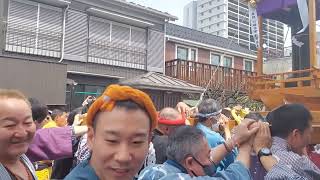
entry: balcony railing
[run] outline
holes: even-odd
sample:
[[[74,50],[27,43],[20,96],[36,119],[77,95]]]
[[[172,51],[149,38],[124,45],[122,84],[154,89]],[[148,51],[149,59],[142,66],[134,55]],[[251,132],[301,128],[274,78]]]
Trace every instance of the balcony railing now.
[[[115,66],[119,66],[132,68],[139,69],[145,69],[147,50],[144,48],[135,47],[117,43],[112,43],[108,41],[110,40],[89,39],[89,57],[88,61],[91,62],[102,64],[106,64]]]
[[[39,55],[53,57],[60,57],[62,33],[60,32],[51,31],[43,29],[26,26],[15,24],[8,24],[7,28],[6,39],[6,46],[5,50],[8,51],[22,53],[26,54]]]
[[[87,40],[83,54],[85,54],[84,62],[88,62],[129,68],[145,70],[146,68],[147,54],[147,50],[143,43],[135,42],[135,44],[129,45],[127,40],[120,40],[116,41],[114,36],[114,42],[110,42],[109,39],[93,39],[95,38],[84,39]],[[12,23],[10,24],[5,24],[6,33],[5,46],[5,51],[31,55],[38,55],[42,56],[60,58],[61,56],[62,33],[46,29],[42,29],[30,26],[26,26]],[[74,52],[75,47],[68,55],[75,56],[79,55]],[[70,41],[69,44],[65,43],[66,47],[74,42]],[[66,37],[68,37],[69,33],[66,33]],[[73,60],[77,61],[77,59],[69,59]],[[64,58],[68,59],[67,56]]]
[[[249,77],[255,76],[257,74],[254,72],[250,72],[248,71],[229,68],[202,63],[191,61],[187,61],[178,59],[174,59],[176,60],[167,61],[165,66],[166,70],[166,75],[179,79],[183,80],[192,84],[197,85],[205,88],[210,81],[209,88],[215,88],[218,86],[222,86],[224,90],[230,91],[237,90],[244,92],[249,88],[248,85]]]

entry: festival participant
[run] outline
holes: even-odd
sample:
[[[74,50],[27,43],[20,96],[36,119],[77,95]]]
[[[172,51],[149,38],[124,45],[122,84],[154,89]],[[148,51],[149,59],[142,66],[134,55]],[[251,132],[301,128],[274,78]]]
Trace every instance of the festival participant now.
[[[156,157],[156,164],[161,164],[165,162],[167,160],[166,155],[166,149],[168,142],[168,135],[172,132],[178,127],[182,125],[185,125],[185,118],[177,110],[173,108],[168,107],[163,109],[162,109],[159,114],[158,123],[158,127],[154,130],[152,140],[153,145],[154,145]]]
[[[71,154],[72,156],[71,141],[72,134],[76,135],[80,135],[86,132],[87,127],[76,127],[72,128],[68,127],[62,128],[40,129],[36,131],[36,126],[33,120],[30,103],[20,91],[1,89],[0,92],[0,149],[1,147],[0,156],[0,179],[36,179],[35,173],[32,164],[28,158],[30,158],[34,161],[45,160],[67,157]],[[40,115],[34,114],[35,120],[40,120]],[[56,142],[61,142],[61,144],[57,144]],[[27,152],[27,156],[23,154]]]
[[[68,115],[67,113],[62,111],[63,110],[56,109],[54,110],[53,110],[51,115],[52,119],[52,120],[48,122],[48,123],[43,126],[43,128],[61,127],[65,127],[67,124],[67,119]]]
[[[48,113],[48,109],[47,105],[46,105],[42,103],[38,100],[35,98],[29,98],[28,101],[30,102],[32,113],[32,117],[36,125],[36,128],[39,129],[43,127],[47,122],[48,121],[47,117],[49,117]]]
[[[196,122],[195,123],[195,119],[194,117],[196,116],[197,112],[197,107],[189,107],[189,105],[187,105],[187,104],[183,102],[179,102],[176,106],[175,108],[185,117],[186,117],[186,123],[184,124],[188,125],[192,125],[193,126]]]
[[[181,179],[178,177],[188,177],[207,176],[205,179],[210,179],[208,176],[215,177],[214,179],[250,179],[250,174],[248,170],[249,164],[249,152],[251,151],[252,141],[248,141],[253,138],[258,129],[257,127],[250,130],[247,127],[254,122],[246,121],[238,126],[234,136],[234,140],[230,140],[230,144],[222,144],[213,149],[210,148],[203,132],[197,128],[190,126],[183,126],[176,129],[173,133],[169,135],[169,142],[167,148],[167,154],[168,160],[163,164],[145,169],[141,174],[139,178],[141,180],[175,179]],[[221,171],[216,174],[216,166],[233,147],[229,146],[235,140],[241,145],[239,149],[239,155],[237,159],[239,162],[234,163],[227,168],[226,171]]]
[[[75,161],[74,154],[77,149],[79,140],[77,139],[78,140],[74,140],[72,144],[73,154],[71,157],[55,160],[53,164],[52,170],[51,179],[64,179],[66,175],[70,173],[70,172],[74,166],[74,159]],[[81,119],[79,119],[83,116],[81,115],[82,107],[78,108],[77,108],[70,112],[70,113],[67,120],[68,124],[68,126],[76,126],[81,124]]]
[[[90,159],[81,163],[73,169],[69,175],[65,178],[66,180],[83,179],[97,180],[102,179],[116,180],[120,179],[125,180],[132,180],[134,176],[140,169],[148,152],[151,133],[157,125],[157,112],[149,96],[143,92],[126,86],[110,85],[105,91],[101,97],[97,98],[95,102],[90,107],[87,116],[87,125],[89,126],[88,137],[88,145],[91,150],[91,155]]]
[[[27,99],[22,93],[14,90],[0,90],[0,157],[0,179],[7,180],[14,180],[18,179],[29,180],[33,180],[37,179],[35,173],[32,163],[28,159],[25,154],[27,151],[36,130],[36,126],[32,118],[32,113],[29,101]]]
[[[307,108],[300,104],[286,104],[269,113],[266,119],[271,125],[272,144],[271,151],[267,149],[268,152],[273,154],[279,161],[279,163],[287,164],[293,171],[299,175],[308,179],[320,179],[320,170],[308,157],[305,151],[306,146],[311,143],[311,135],[312,129],[311,124],[312,120],[312,116],[310,112]],[[268,172],[266,178],[269,179],[278,179],[282,177],[278,174],[282,173],[287,174],[287,172],[280,169],[276,171]]]
[[[198,113],[197,118],[198,122],[196,126],[198,129],[202,130],[204,134],[208,141],[210,148],[214,148],[221,144],[225,144],[225,139],[218,133],[211,129],[215,129],[215,126],[218,126],[218,122],[221,114],[221,109],[222,109],[220,105],[216,100],[210,99],[205,99],[199,104],[198,109]],[[220,162],[218,164],[217,170],[219,171],[227,168],[236,159],[237,153],[236,149],[230,149],[230,153]]]

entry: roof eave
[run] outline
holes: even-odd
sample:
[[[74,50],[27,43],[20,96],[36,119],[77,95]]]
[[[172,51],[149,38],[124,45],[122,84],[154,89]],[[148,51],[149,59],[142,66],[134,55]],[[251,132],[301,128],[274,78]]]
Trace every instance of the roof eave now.
[[[127,84],[119,83],[125,85],[126,85],[140,89],[151,90],[169,91],[171,92],[188,93],[196,94],[200,94],[204,91],[202,90],[193,89],[187,88],[176,88],[168,87],[158,86],[154,86],[139,84]]]
[[[120,3],[126,4],[127,6],[138,9],[139,10],[141,10],[145,12],[146,11],[150,13],[158,15],[164,17],[164,18],[170,20],[168,21],[173,21],[178,20],[178,17],[170,14],[166,13],[146,7],[133,3],[121,0],[115,0],[118,1]]]

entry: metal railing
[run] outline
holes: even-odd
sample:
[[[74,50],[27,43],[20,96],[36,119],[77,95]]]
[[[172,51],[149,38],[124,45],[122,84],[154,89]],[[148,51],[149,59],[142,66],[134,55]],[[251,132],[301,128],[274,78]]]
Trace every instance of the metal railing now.
[[[60,58],[61,56],[62,32],[51,31],[47,29],[40,29],[35,27],[16,24],[5,24],[3,32],[1,32],[5,34],[5,40],[4,47],[6,51],[30,55],[38,55],[43,56]],[[120,41],[117,43],[102,39],[94,39],[90,38],[92,39],[88,39],[86,47],[87,61],[90,62],[115,66],[125,67],[139,69],[145,69],[146,67],[147,51],[146,47],[138,47],[139,45],[130,46]]]
[[[61,45],[62,33],[60,32],[51,31],[46,29],[42,29],[26,26],[14,24],[7,24],[5,49],[7,51],[22,53],[26,54],[39,55],[53,57],[60,57],[61,49]]]
[[[134,68],[139,69],[145,69],[147,54],[147,50],[144,48],[137,47],[125,45],[125,44],[110,42],[109,40],[89,39],[89,62],[92,62],[105,64],[119,66]]]

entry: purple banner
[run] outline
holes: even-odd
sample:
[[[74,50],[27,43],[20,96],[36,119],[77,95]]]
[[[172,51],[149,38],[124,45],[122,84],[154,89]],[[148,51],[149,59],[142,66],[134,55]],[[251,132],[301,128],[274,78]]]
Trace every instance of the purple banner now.
[[[277,20],[283,22],[287,24],[291,24],[293,22],[297,20],[300,20],[300,16],[297,16],[296,14],[300,15],[299,14],[297,6],[297,0],[260,0],[260,1],[257,5],[257,12],[258,16],[262,16],[266,18]],[[316,8],[317,20],[320,20],[320,0],[316,0]],[[290,12],[288,12],[286,8],[292,8],[297,11],[296,13]]]
[[[268,15],[270,13],[281,10],[281,9],[293,6],[297,4],[297,0],[260,0],[260,1],[257,5],[257,10],[258,16],[263,15],[261,16]]]

